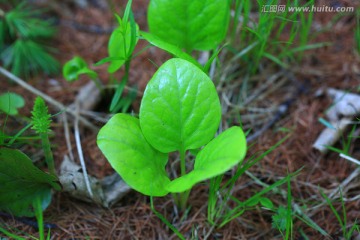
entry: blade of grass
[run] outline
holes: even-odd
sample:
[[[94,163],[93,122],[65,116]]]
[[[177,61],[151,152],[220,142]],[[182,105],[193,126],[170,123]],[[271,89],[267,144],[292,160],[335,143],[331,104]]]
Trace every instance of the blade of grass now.
[[[153,202],[153,198],[154,197],[150,196],[150,202],[151,208],[154,214],[165,224],[177,235],[179,239],[184,240],[185,240],[185,238],[168,220],[159,212],[155,209]]]

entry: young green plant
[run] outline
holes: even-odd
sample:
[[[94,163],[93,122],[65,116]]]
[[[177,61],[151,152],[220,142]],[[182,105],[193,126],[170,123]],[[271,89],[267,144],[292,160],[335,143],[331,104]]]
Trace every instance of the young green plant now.
[[[48,135],[50,130],[51,116],[52,115],[48,114],[48,109],[46,105],[44,100],[40,97],[37,97],[35,100],[33,109],[32,114],[32,121],[33,125],[32,127],[40,137],[42,142],[42,146],[44,151],[45,158],[49,171],[52,175],[56,176],[56,172],[54,162],[53,156]]]
[[[204,72],[193,64],[182,59],[170,59],[161,66],[147,85],[140,107],[139,119],[125,114],[115,114],[99,132],[97,142],[99,147],[113,167],[132,188],[146,195],[153,196],[164,196],[170,193],[178,194],[175,201],[184,212],[190,189],[196,184],[225,172],[240,162],[246,154],[246,140],[243,132],[240,127],[235,126],[228,129],[215,138],[214,137],[219,125],[221,117],[221,111],[220,102],[214,84]],[[168,159],[168,154],[175,151],[179,152],[180,158],[180,177],[171,181],[165,170]],[[185,158],[187,150],[202,148],[197,155],[193,167],[189,168]]]
[[[123,18],[116,14],[115,15],[119,25],[111,34],[108,44],[108,52],[109,56],[101,60],[94,65],[100,65],[105,63],[109,63],[108,72],[110,75],[110,84],[116,80],[113,75],[117,71],[124,65],[125,73],[120,82],[115,82],[116,88],[114,95],[113,95],[109,109],[111,113],[116,113],[120,110],[122,112],[126,112],[137,95],[136,89],[131,89],[127,96],[124,96],[123,92],[128,81],[131,61],[133,57],[133,52],[137,43],[139,28],[134,19],[131,9],[132,0],[129,0],[125,9]],[[99,80],[97,73],[89,68],[85,60],[77,56],[67,62],[63,67],[63,76],[69,81],[77,80],[80,75],[84,74],[91,78],[101,91],[105,88]]]
[[[62,73],[65,79],[69,82],[77,81],[78,80],[80,75],[87,75],[95,84],[100,91],[104,90],[103,89],[102,83],[100,82],[98,78],[98,74],[94,71],[90,69],[84,59],[78,56],[75,56],[75,57],[64,64],[62,71]]]
[[[38,220],[40,239],[45,239],[43,224],[42,212],[47,208],[51,201],[52,195],[52,188],[59,191],[62,188],[55,173],[54,163],[48,137],[50,119],[44,100],[36,98],[33,111],[32,122],[22,129],[14,136],[1,136],[0,150],[0,210],[11,214],[18,217],[31,217],[35,216]],[[23,132],[32,126],[43,141],[44,154],[49,168],[50,174],[44,172],[34,165],[31,159],[19,150],[10,148],[15,146],[14,142],[18,140]],[[0,232],[11,237],[19,238],[0,226]],[[18,104],[14,105],[9,104],[10,107],[18,106]],[[19,100],[18,96],[15,96],[15,100]],[[12,94],[7,97],[14,97]],[[10,139],[9,141],[5,142],[6,139]]]

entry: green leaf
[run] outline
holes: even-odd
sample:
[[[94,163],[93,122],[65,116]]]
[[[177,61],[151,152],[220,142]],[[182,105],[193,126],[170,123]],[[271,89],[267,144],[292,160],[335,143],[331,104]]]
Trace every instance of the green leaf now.
[[[274,206],[272,202],[269,198],[261,197],[260,200],[261,205],[266,208],[271,209],[273,209]]]
[[[108,49],[109,59],[114,59],[110,61],[110,65],[108,68],[108,73],[113,73],[119,69],[125,62],[127,60],[131,58],[132,52],[138,40],[137,34],[139,30],[138,29],[138,25],[136,25],[136,40],[133,39],[134,30],[132,30],[130,22],[126,22],[127,25],[125,33],[123,25],[117,28],[112,32],[110,37],[108,45]],[[124,60],[113,60],[116,58],[122,59]]]
[[[230,18],[230,7],[227,1],[221,0],[151,0],[148,9],[148,21],[150,32],[166,42],[168,42],[190,52],[195,49],[198,50],[209,50],[214,48],[225,38]]]
[[[250,200],[246,202],[246,207],[253,207],[257,205],[259,203],[260,199],[261,198],[256,197],[255,198],[251,198]]]
[[[124,114],[115,114],[100,131],[97,138],[97,143],[99,147],[112,166],[120,175],[129,186],[145,195],[156,196],[164,196],[169,192],[165,190],[165,186],[170,182],[165,170],[165,166],[168,160],[166,154],[159,152],[150,145],[145,139],[141,131],[138,119],[134,117]]]
[[[287,220],[287,210],[285,207],[281,206],[277,209],[276,215],[275,213],[272,217],[272,228],[282,230],[280,231],[284,231],[286,230]]]
[[[20,95],[13,93],[7,93],[0,95],[0,111],[2,111],[10,115],[17,115],[18,113],[18,108],[20,108],[24,107],[25,103],[25,100]]]
[[[167,42],[162,40],[154,35],[150,33],[144,32],[140,32],[141,36],[145,39],[151,44],[157,47],[166,51],[171,54],[172,54],[177,57],[188,61],[192,63],[198,67],[201,68],[203,67],[190,55],[184,52],[178,47]]]
[[[234,126],[225,131],[206,145],[198,154],[195,160],[194,170],[187,174],[174,180],[166,187],[169,192],[183,192],[191,188],[197,183],[216,176],[227,171],[240,162],[245,157],[246,151],[246,138],[241,128]]]
[[[76,56],[75,57],[64,64],[63,69],[63,75],[64,77],[67,81],[72,82],[78,80],[79,76],[83,74],[89,75],[88,76],[93,79],[97,77],[97,73],[90,69],[89,69],[87,64],[83,58]]]
[[[177,150],[196,149],[208,143],[214,136],[219,125],[221,116],[221,111],[219,99],[214,85],[208,76],[200,69],[187,61],[180,59],[171,59],[163,64],[154,75],[148,84],[145,90],[140,109],[140,122],[141,128],[146,139],[153,147],[162,152],[167,153]]]
[[[116,109],[116,107],[121,99],[122,94],[124,89],[127,82],[127,81],[128,80],[123,78],[121,82],[118,85],[115,92],[111,102],[109,110],[112,112]]]
[[[61,190],[61,186],[58,182],[57,177],[46,173],[35,167],[29,157],[17,150],[6,148],[0,148],[0,210],[9,212],[14,215],[19,216],[35,216],[32,207],[36,198],[40,198],[41,200],[43,210],[47,207],[51,200],[51,188],[57,190]]]
[[[128,22],[130,13],[131,13],[131,10],[132,0],[129,0],[127,3],[124,13],[123,20],[123,22]],[[125,31],[127,26],[125,25],[124,25],[124,27],[123,25],[124,29]]]

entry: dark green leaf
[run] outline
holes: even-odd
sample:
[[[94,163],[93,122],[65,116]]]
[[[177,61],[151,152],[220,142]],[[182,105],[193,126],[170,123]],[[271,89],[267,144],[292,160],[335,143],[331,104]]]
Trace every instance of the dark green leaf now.
[[[7,148],[0,148],[0,209],[11,213],[17,216],[35,216],[32,208],[34,200],[39,197],[41,199],[43,210],[47,207],[51,199],[51,188],[57,190],[61,190],[61,186],[58,182],[57,177],[44,172],[35,167],[29,158],[20,151]]]

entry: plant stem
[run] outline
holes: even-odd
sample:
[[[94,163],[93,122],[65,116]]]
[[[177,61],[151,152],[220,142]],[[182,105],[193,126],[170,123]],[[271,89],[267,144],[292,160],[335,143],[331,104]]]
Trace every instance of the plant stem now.
[[[182,149],[180,149],[180,156],[181,172],[181,176],[184,176],[186,173],[186,168],[185,155],[185,151]]]
[[[190,190],[188,190],[179,194],[180,199],[181,200],[177,202],[179,202],[180,206],[179,206],[182,212],[185,212],[188,198],[189,196]],[[185,158],[186,150],[183,148],[181,148],[180,151],[180,156],[181,172],[181,176],[184,176],[186,173],[186,163]]]
[[[47,133],[40,133],[40,136],[42,141],[42,145],[44,152],[46,162],[49,169],[49,171],[52,175],[56,176],[56,172],[54,162],[53,155],[51,150],[49,138]]]

